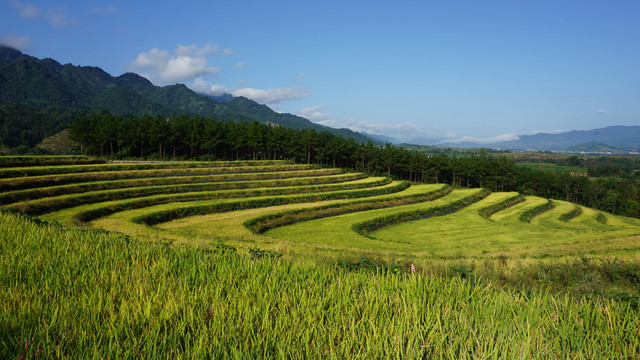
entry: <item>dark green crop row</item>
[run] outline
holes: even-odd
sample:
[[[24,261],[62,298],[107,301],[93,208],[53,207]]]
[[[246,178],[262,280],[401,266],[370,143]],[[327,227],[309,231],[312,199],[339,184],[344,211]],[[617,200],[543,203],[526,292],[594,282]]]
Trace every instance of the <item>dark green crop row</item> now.
[[[183,176],[152,178],[130,179],[70,184],[14,191],[0,194],[0,205],[4,205],[41,198],[114,189],[128,189],[143,188],[159,186],[167,188],[171,186],[198,187],[205,187],[209,190],[222,190],[226,189],[288,186],[335,183],[362,179],[367,176],[362,173],[344,173],[338,169],[320,169],[316,170],[270,173],[264,173],[229,175]]]
[[[553,209],[555,206],[552,200],[547,200],[547,202],[525,211],[521,214],[519,218],[521,222],[529,223],[533,217],[534,217],[546,211]]]
[[[122,171],[160,169],[210,168],[230,168],[262,166],[280,166],[293,163],[287,161],[273,160],[271,161],[247,161],[241,162],[227,161],[205,162],[160,162],[156,163],[148,162],[124,162],[101,164],[66,165],[60,166],[36,166],[22,167],[0,168],[0,178],[7,178],[33,176],[95,172]]]
[[[64,174],[14,178],[4,179],[0,179],[0,191],[3,192],[19,190],[29,188],[51,186],[91,181],[120,180],[157,177],[176,176],[211,175],[227,175],[247,173],[251,175],[258,173],[267,173],[291,171],[302,171],[317,168],[309,165],[283,165],[285,166],[246,167],[240,171],[236,168],[201,168],[167,169],[128,171],[97,172],[73,174]]]
[[[104,191],[98,191],[17,203],[7,206],[7,208],[23,213],[38,215],[80,205],[95,203],[164,194],[168,195],[161,199],[157,197],[153,199],[163,203],[177,201],[204,200],[220,198],[292,194],[301,193],[359,189],[380,186],[390,183],[391,179],[385,178],[377,181],[367,182],[328,184],[313,184],[283,187],[274,185],[282,181],[262,182],[232,182],[197,184],[185,184],[170,186],[160,186],[129,188]],[[142,203],[149,204],[150,199],[138,199]],[[215,190],[228,190],[222,192]],[[257,190],[249,189],[264,188]]]
[[[383,208],[412,204],[427,201],[431,201],[446,195],[452,191],[452,187],[446,186],[443,188],[422,194],[416,194],[404,197],[377,200],[373,199],[356,201],[348,203],[332,204],[311,208],[291,210],[274,214],[265,215],[260,217],[254,218],[244,223],[243,225],[255,233],[260,234],[277,227],[290,225],[298,222],[307,221],[334,216],[350,213],[373,210]]]
[[[489,220],[490,216],[500,211],[508,208],[517,204],[525,201],[525,197],[520,194],[515,195],[504,200],[486,207],[479,209],[478,212],[480,216],[488,220]]]
[[[607,218],[602,212],[598,212],[597,216],[596,217],[596,221],[602,224],[607,224],[608,219]]]
[[[574,208],[569,212],[561,215],[560,218],[561,221],[567,222],[572,219],[582,214],[582,207],[578,205],[574,205]]]
[[[339,199],[357,198],[380,195],[401,191],[409,187],[410,183],[406,180],[393,186],[362,190],[355,190],[324,193],[318,193],[295,196],[271,197],[246,199],[239,201],[212,204],[210,205],[192,206],[175,209],[166,210],[144,215],[133,219],[134,223],[153,225],[185,217],[246,209],[290,204],[308,202],[312,202]],[[85,221],[79,217],[77,217],[78,220]]]
[[[38,166],[45,165],[49,166],[56,165],[91,164],[98,164],[105,163],[105,160],[86,156],[67,155],[59,156],[0,156],[0,168],[11,167]]]
[[[353,225],[352,230],[363,236],[374,239],[368,234],[383,227],[404,222],[422,219],[450,214],[458,211],[471,204],[481,200],[488,196],[492,192],[487,189],[482,189],[481,191],[458,200],[452,202],[445,205],[433,207],[425,209],[420,209],[393,214],[380,217],[367,221]]]

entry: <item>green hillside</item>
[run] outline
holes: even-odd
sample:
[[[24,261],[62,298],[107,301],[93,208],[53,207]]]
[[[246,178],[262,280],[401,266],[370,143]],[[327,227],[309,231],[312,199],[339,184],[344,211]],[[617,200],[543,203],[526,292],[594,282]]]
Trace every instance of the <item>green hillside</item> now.
[[[117,77],[113,77],[98,67],[63,65],[52,59],[39,59],[21,53],[8,47],[0,46],[0,104],[5,112],[10,111],[9,116],[0,117],[3,127],[7,127],[6,122],[9,117],[23,118],[27,115],[11,106],[17,106],[31,113],[44,114],[37,121],[36,127],[47,127],[39,123],[57,123],[56,129],[43,131],[34,141],[30,138],[20,138],[19,142],[25,145],[33,146],[46,137],[54,134],[69,125],[71,117],[79,112],[84,113],[105,111],[115,115],[125,115],[140,116],[147,114],[151,115],[174,116],[184,114],[205,117],[214,117],[221,120],[244,121],[257,121],[261,123],[271,123],[296,129],[314,129],[362,142],[371,141],[368,137],[347,129],[335,129],[316,124],[296,115],[276,113],[267,106],[242,97],[237,97],[225,102],[218,102],[206,96],[200,95],[181,84],[161,87],[154,86],[151,82],[134,73],[127,73]],[[51,110],[53,108],[74,114],[57,116]],[[5,145],[14,146],[4,139],[0,139]]]

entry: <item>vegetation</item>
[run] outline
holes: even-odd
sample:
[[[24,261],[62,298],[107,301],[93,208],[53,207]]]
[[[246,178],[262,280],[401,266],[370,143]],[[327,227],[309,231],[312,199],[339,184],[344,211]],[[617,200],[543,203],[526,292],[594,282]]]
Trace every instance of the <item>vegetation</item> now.
[[[415,192],[411,194],[400,192],[395,197],[383,196],[372,197],[367,199],[348,202],[334,203],[321,206],[290,210],[278,213],[274,213],[254,218],[242,224],[256,233],[261,234],[268,230],[278,227],[293,224],[297,222],[313,220],[333,216],[350,213],[403,205],[418,203],[418,202],[431,201],[448,194],[453,190],[449,187],[438,187],[434,190],[433,187],[427,187],[424,192]]]
[[[141,195],[156,193],[160,190],[167,193],[198,189],[207,190],[243,189],[261,187],[273,187],[318,184],[339,183],[354,180],[361,180],[367,176],[361,173],[345,173],[325,169],[320,171],[315,170],[309,171],[287,172],[230,176],[209,175],[203,176],[185,176],[101,181],[71,184],[29,189],[0,193],[0,204],[8,204],[20,202],[23,206],[29,200],[36,199],[42,202],[55,200],[42,198],[55,197],[72,194],[78,194],[78,197],[87,197],[94,191],[98,191],[104,194],[111,190],[113,198],[117,198],[120,193],[124,199],[126,194],[137,194]],[[257,180],[250,180],[252,177]]]
[[[638,357],[638,324],[640,221],[585,208],[564,219],[577,206],[572,203],[480,188],[455,188],[442,184],[419,184],[305,164],[279,162],[176,162],[106,164],[21,166],[0,168],[0,200],[4,207],[40,217],[36,219],[6,212],[0,213],[0,319],[0,357],[58,358],[93,357],[213,357],[217,358],[294,357],[413,358],[540,357]],[[83,229],[69,229],[79,220]]]
[[[529,223],[533,217],[551,209],[555,206],[552,200],[546,200],[548,201],[543,204],[541,204],[535,207],[521,213],[520,217],[520,221]]]
[[[183,114],[194,116],[214,117],[231,121],[258,121],[301,130],[310,129],[327,132],[361,142],[369,140],[366,136],[347,129],[335,129],[316,124],[296,115],[276,113],[268,107],[243,97],[228,98],[224,97],[215,99],[201,95],[180,84],[162,87],[155,86],[148,80],[134,73],[127,73],[114,78],[100,68],[63,65],[52,59],[38,59],[0,45],[0,78],[3,82],[0,92],[0,143],[9,146],[11,151],[28,151],[45,138],[55,134],[68,127],[75,118],[86,116],[99,116],[110,114],[141,117],[145,115],[158,116],[162,119]]]
[[[37,169],[43,168],[43,166],[64,165],[81,165],[85,166],[89,164],[103,164],[107,161],[91,157],[77,155],[59,156],[44,156],[24,155],[22,156],[0,156],[0,168],[13,168],[11,169],[2,169],[3,173],[14,171],[16,167],[22,168],[28,166]],[[23,172],[15,175],[16,176],[22,176]]]
[[[23,219],[3,212],[0,216],[0,231],[0,322],[4,330],[0,335],[0,355],[4,358],[88,358],[96,356],[107,358],[136,358],[148,356],[160,358],[208,357],[221,358],[299,357],[310,358],[515,358],[636,358],[640,353],[640,325],[637,312],[628,302],[575,300],[566,295],[553,295],[544,291],[522,292],[505,290],[463,279],[380,272],[373,274],[325,266],[297,267],[285,261],[264,257],[260,260],[228,251],[203,251],[195,248],[169,247],[100,232],[71,230]],[[605,268],[617,269],[616,264],[602,264]]]
[[[577,156],[561,158],[565,167],[548,171],[553,165],[517,166],[514,160],[485,151],[459,157],[410,151],[388,144],[382,147],[370,143],[366,144],[311,130],[300,131],[255,123],[218,122],[213,119],[184,116],[168,118],[127,118],[106,115],[81,118],[72,124],[71,133],[87,154],[120,157],[138,157],[165,158],[170,157],[226,160],[289,159],[295,162],[351,169],[373,175],[383,175],[422,183],[445,183],[460,187],[481,187],[496,191],[516,191],[523,194],[563,200],[625,216],[640,217],[640,177],[603,177],[592,179],[585,175],[585,164]],[[625,163],[629,167],[637,166],[633,159]],[[594,160],[597,165],[606,160]]]

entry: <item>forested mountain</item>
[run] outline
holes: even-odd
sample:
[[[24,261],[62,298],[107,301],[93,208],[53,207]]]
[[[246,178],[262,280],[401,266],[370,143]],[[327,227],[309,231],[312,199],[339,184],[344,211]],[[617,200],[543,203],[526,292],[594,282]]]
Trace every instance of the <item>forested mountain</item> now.
[[[56,122],[62,129],[70,124],[69,119],[49,118],[52,107],[58,111],[81,112],[108,112],[115,115],[141,116],[146,114],[153,115],[172,116],[187,114],[192,116],[213,117],[222,120],[245,121],[257,121],[261,123],[269,123],[301,130],[308,129],[324,131],[360,142],[366,142],[372,140],[366,136],[348,129],[335,129],[315,124],[304,118],[290,114],[280,114],[263,105],[242,97],[228,98],[230,97],[214,98],[199,94],[180,84],[161,87],[155,86],[148,80],[134,73],[126,73],[117,77],[113,77],[98,67],[63,65],[52,59],[38,59],[7,47],[0,46],[0,103],[5,113],[17,106],[24,111],[40,115],[32,118],[44,117],[45,122]],[[27,146],[33,142],[29,140],[21,143]],[[0,125],[6,127],[4,116]],[[2,137],[1,142],[8,145],[6,139]],[[48,136],[53,134],[44,132],[43,136]],[[17,112],[13,118],[21,116]]]
[[[563,133],[555,134],[541,133],[533,135],[521,135],[518,140],[508,141],[488,144],[468,143],[448,143],[443,145],[462,147],[478,147],[482,146],[491,148],[504,149],[514,149],[518,150],[531,149],[539,151],[570,151],[627,153],[640,151],[640,126],[610,126],[604,128],[589,130],[575,130]]]

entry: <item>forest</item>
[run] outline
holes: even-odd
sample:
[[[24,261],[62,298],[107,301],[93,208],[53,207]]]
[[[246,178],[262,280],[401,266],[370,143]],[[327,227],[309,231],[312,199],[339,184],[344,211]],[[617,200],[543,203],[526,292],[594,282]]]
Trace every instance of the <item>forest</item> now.
[[[640,174],[634,168],[637,161],[595,160],[588,164],[576,157],[569,160],[588,167],[588,175],[546,171],[517,166],[515,161],[504,156],[497,156],[481,151],[478,155],[456,156],[441,154],[428,154],[406,150],[390,144],[379,146],[372,143],[360,143],[324,132],[312,130],[295,130],[276,125],[269,125],[251,122],[218,121],[212,118],[184,115],[173,117],[151,116],[133,117],[103,114],[77,117],[69,128],[71,137],[79,144],[81,154],[118,159],[137,159],[158,160],[162,159],[237,160],[289,159],[299,163],[311,163],[365,172],[371,175],[385,175],[421,183],[444,183],[459,187],[483,187],[495,191],[517,191],[523,194],[563,200],[621,215],[640,218]]]

